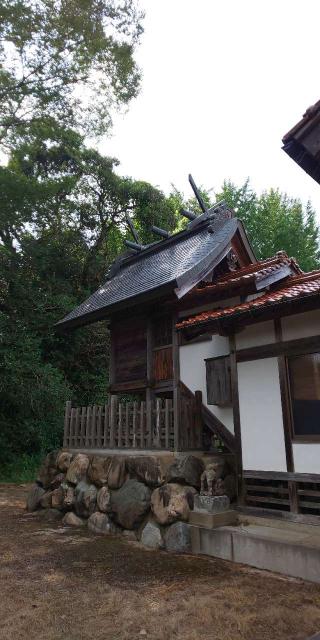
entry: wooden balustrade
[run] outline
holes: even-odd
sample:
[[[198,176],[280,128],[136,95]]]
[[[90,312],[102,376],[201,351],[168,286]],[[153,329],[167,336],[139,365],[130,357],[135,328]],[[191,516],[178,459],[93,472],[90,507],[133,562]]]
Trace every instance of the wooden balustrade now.
[[[96,405],[85,407],[72,407],[70,402],[66,403],[64,430],[64,446],[73,449],[81,448],[90,449],[163,449],[171,450],[175,449],[174,436],[174,426],[173,403],[172,399],[158,399],[151,401],[120,402],[116,396],[111,396],[110,401],[104,405]]]

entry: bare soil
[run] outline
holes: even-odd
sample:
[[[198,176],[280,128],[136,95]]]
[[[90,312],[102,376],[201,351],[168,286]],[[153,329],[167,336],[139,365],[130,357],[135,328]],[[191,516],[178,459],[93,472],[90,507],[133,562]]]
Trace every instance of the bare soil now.
[[[175,556],[161,552],[147,551],[138,544],[113,537],[97,537],[81,529],[66,529],[59,523],[44,522],[37,514],[27,514],[24,509],[27,486],[0,485],[0,640],[130,640],[141,639],[164,640],[302,640],[320,630],[320,586],[294,579],[290,579],[219,560],[188,556]]]

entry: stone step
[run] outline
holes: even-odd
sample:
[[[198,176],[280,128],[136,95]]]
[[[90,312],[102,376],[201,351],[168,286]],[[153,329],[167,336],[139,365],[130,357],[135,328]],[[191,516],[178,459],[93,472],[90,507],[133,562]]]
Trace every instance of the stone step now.
[[[192,552],[196,554],[203,554],[228,560],[302,579],[320,583],[320,537],[317,527],[314,527],[314,533],[297,528],[290,530],[270,526],[256,525],[223,526],[216,528],[205,528],[190,522]]]
[[[215,513],[208,513],[206,510],[195,509],[190,512],[189,519],[189,523],[201,527],[208,529],[212,529],[218,527],[229,525],[233,525],[237,524],[238,518],[238,513],[233,510],[227,510]]]

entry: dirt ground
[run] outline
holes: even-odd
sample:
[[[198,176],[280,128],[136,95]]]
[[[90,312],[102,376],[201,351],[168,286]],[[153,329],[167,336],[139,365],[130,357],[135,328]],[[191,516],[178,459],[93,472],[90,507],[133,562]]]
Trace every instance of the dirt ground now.
[[[65,529],[60,523],[44,523],[38,514],[27,514],[24,509],[27,486],[0,485],[0,640],[88,640],[140,640],[144,638],[155,640],[302,640],[320,630],[320,586],[251,569],[219,560],[187,556],[175,556],[164,553],[144,550],[138,544],[111,537],[99,537],[82,530]]]

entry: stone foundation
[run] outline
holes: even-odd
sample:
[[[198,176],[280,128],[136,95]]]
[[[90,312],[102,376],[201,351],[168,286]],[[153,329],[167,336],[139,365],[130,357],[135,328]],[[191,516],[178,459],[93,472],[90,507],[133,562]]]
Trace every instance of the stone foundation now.
[[[138,540],[147,547],[177,552],[191,552],[191,540],[189,516],[200,488],[202,474],[206,463],[211,462],[211,458],[204,461],[201,457],[189,454],[165,455],[147,454],[128,455],[115,453],[109,454],[87,454],[63,449],[49,453],[41,466],[38,478],[30,491],[27,501],[27,510],[32,511],[39,511],[44,518],[50,520],[61,519],[64,526],[87,526],[91,532],[104,535],[118,534],[132,540]],[[222,475],[232,478],[229,465],[222,461]]]

